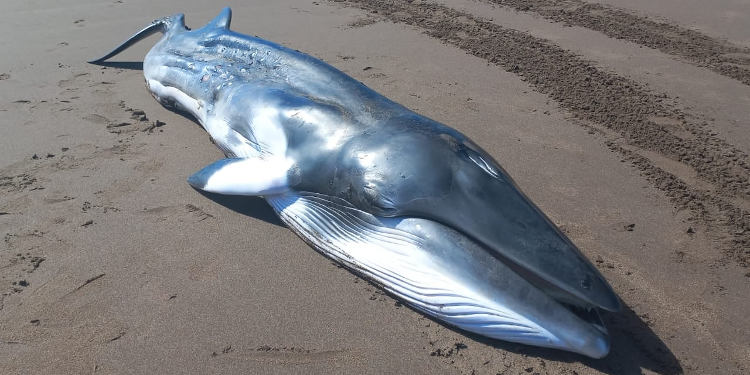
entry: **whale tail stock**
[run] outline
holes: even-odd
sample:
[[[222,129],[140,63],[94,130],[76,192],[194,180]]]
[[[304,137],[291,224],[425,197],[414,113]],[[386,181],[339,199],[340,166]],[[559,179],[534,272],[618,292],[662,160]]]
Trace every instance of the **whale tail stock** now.
[[[184,14],[176,14],[155,20],[148,26],[136,33],[107,54],[97,59],[89,61],[89,63],[96,64],[101,63],[113,57],[138,42],[152,35],[160,32],[166,35],[170,33],[186,31],[191,30],[185,25],[184,18]],[[220,12],[221,13],[204,27],[208,28],[215,27],[228,29],[231,21],[231,9],[227,7]]]

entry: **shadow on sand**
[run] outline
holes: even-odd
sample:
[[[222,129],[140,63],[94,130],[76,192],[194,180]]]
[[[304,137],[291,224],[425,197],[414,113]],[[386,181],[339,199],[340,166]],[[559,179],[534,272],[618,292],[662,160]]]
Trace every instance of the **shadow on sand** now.
[[[113,62],[105,61],[103,62],[89,62],[90,64],[102,66],[107,67],[123,69],[134,70],[143,70],[143,62],[134,62],[130,61],[126,62]]]
[[[262,197],[243,196],[225,195],[206,192],[199,190],[195,190],[207,198],[233,211],[243,215],[251,217],[282,227],[286,227],[268,203]]]
[[[623,304],[622,312],[616,313],[602,312],[602,318],[610,331],[611,347],[609,355],[601,359],[594,359],[577,354],[558,350],[528,346],[491,339],[450,327],[449,328],[475,340],[498,349],[504,350],[519,354],[560,362],[578,362],[604,373],[613,375],[642,374],[644,369],[663,375],[671,375],[682,374],[683,370],[678,360],[665,344],[635,312],[628,306]],[[439,324],[441,323],[430,318]]]

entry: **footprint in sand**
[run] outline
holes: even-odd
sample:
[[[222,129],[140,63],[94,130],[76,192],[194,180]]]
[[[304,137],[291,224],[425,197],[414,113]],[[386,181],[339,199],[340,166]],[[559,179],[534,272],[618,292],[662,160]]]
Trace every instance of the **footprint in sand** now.
[[[20,174],[13,176],[0,176],[0,191],[9,192],[14,192],[21,191],[27,188],[36,182],[36,178],[35,178],[28,174]]]

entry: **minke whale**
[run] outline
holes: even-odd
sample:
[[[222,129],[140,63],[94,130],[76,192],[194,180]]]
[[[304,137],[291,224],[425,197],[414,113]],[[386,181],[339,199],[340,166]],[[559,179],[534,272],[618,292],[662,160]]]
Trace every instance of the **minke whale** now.
[[[164,35],[144,57],[143,70],[148,90],[163,106],[193,115],[227,157],[210,164],[187,179],[194,188],[213,193],[264,197],[284,223],[313,248],[377,285],[415,309],[446,324],[490,338],[569,351],[596,358],[608,355],[610,337],[599,315],[599,310],[618,311],[622,304],[605,279],[570,240],[521,192],[514,182],[492,157],[460,132],[397,104],[329,65],[304,53],[230,30],[231,9],[225,8],[212,22],[194,31],[186,27],[182,13],[158,19],[95,63],[101,63],[149,35],[160,32]]]

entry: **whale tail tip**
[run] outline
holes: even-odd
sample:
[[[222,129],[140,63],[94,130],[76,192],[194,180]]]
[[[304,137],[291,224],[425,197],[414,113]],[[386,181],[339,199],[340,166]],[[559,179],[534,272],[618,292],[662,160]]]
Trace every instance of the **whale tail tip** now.
[[[100,64],[112,57],[113,57],[134,44],[158,32],[166,34],[173,32],[178,32],[191,30],[185,25],[184,18],[184,14],[176,14],[171,16],[165,17],[155,20],[148,26],[143,29],[132,36],[109,53],[99,58],[88,62],[92,64]],[[206,28],[220,28],[229,29],[231,21],[232,12],[230,7],[224,7],[221,11],[217,17],[216,17],[206,25]]]

